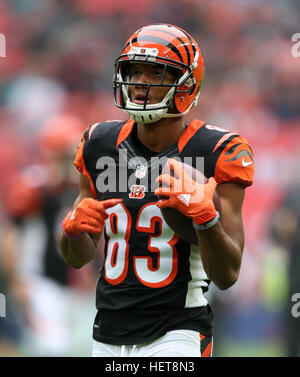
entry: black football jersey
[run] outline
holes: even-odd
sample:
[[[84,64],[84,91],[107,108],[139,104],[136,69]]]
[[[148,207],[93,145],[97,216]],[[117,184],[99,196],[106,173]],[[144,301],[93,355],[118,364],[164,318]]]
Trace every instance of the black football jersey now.
[[[208,125],[197,119],[187,126],[177,142],[159,153],[152,152],[140,143],[137,137],[137,126],[133,120],[124,122],[112,121],[92,125],[85,132],[78,148],[74,163],[78,170],[89,179],[92,192],[99,201],[114,198],[122,198],[122,202],[107,210],[109,216],[105,223],[105,258],[97,285],[96,296],[96,306],[98,310],[94,325],[93,338],[99,341],[114,344],[138,344],[161,336],[167,331],[177,329],[188,329],[198,331],[205,335],[211,335],[213,315],[205,296],[210,282],[203,268],[199,248],[184,241],[168,226],[156,204],[158,199],[154,192],[157,187],[155,180],[169,157],[179,159],[202,171],[207,178],[214,176],[218,183],[227,182],[236,182],[246,186],[252,183],[254,167],[252,151],[245,139],[234,133]]]

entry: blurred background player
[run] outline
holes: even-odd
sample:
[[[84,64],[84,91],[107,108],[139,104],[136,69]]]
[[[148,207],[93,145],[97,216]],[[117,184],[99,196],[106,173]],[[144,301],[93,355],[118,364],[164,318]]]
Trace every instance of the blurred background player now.
[[[62,215],[74,200],[76,194],[75,187],[75,177],[70,167],[71,159],[74,152],[75,143],[82,131],[82,123],[78,117],[67,114],[62,114],[50,118],[43,126],[39,136],[40,151],[45,159],[43,164],[29,166],[17,176],[11,190],[5,195],[5,206],[11,219],[6,225],[2,246],[2,253],[4,274],[7,278],[10,292],[18,311],[19,316],[22,351],[24,355],[47,356],[68,355],[77,351],[74,347],[74,339],[79,336],[84,329],[77,320],[77,316],[80,311],[83,316],[90,315],[80,305],[84,303],[89,307],[91,303],[90,289],[95,285],[95,274],[92,265],[80,272],[70,269],[61,258],[57,245]]]

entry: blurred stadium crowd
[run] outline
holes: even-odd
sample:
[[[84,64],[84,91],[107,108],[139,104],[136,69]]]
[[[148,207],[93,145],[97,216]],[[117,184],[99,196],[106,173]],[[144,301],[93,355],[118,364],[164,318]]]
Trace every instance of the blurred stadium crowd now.
[[[297,353],[297,339],[291,339],[300,320],[291,317],[290,308],[292,292],[299,292],[300,252],[300,198],[297,194],[300,183],[300,58],[292,57],[292,35],[299,31],[300,2],[293,0],[209,0],[125,0],[121,1],[101,0],[2,0],[0,4],[0,32],[6,37],[6,58],[0,58],[0,210],[0,291],[6,295],[6,318],[0,318],[0,355],[42,356],[59,355],[89,355],[94,307],[94,292],[100,260],[80,271],[71,271],[60,261],[55,242],[63,215],[76,196],[77,173],[71,163],[81,132],[93,122],[111,119],[126,119],[126,115],[113,106],[112,83],[114,59],[119,55],[127,37],[140,27],[151,23],[164,22],[181,26],[197,39],[204,56],[206,72],[198,107],[189,115],[189,119],[198,118],[216,126],[237,131],[247,138],[254,151],[256,170],[254,185],[247,190],[244,213],[246,245],[240,279],[236,286],[225,292],[212,289],[212,305],[216,312],[215,355],[234,355],[244,349],[244,354],[281,355]]]

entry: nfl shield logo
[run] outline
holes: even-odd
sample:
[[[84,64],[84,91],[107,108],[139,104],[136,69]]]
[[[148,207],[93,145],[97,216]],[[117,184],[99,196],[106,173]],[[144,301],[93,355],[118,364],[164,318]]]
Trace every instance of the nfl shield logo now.
[[[145,177],[147,172],[147,167],[142,165],[137,165],[136,167],[135,176],[136,178],[141,179]]]

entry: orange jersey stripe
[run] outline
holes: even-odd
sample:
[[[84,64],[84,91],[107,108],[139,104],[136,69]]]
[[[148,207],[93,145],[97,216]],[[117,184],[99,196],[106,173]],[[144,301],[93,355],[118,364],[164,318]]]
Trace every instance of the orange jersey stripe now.
[[[116,145],[117,148],[119,146],[121,142],[125,140],[131,132],[135,121],[131,119],[129,119],[122,127],[119,133]]]
[[[240,136],[238,136],[231,140],[221,153],[216,163],[214,177],[218,184],[226,182],[240,183],[246,186],[250,186],[253,182],[254,170],[254,163],[252,155],[252,151],[249,146],[247,140]]]
[[[93,194],[95,198],[97,197],[96,190],[90,175],[87,170],[85,164],[83,156],[83,149],[85,141],[84,135],[77,149],[75,159],[73,163],[76,168],[88,179],[90,183],[90,187]]]
[[[226,134],[219,140],[214,149],[213,152],[215,152],[218,147],[226,140],[233,135],[237,134],[235,133],[231,132],[233,133],[228,133]]]
[[[201,353],[201,357],[210,357],[212,350],[212,340],[207,346],[205,350]]]
[[[179,152],[181,152],[185,146],[192,137],[205,123],[205,122],[197,120],[193,120],[184,132],[180,137],[178,143],[178,148]]]
[[[92,125],[89,130],[89,134],[88,137],[90,141],[90,139],[92,134],[97,125],[99,125],[99,123],[96,123]]]

